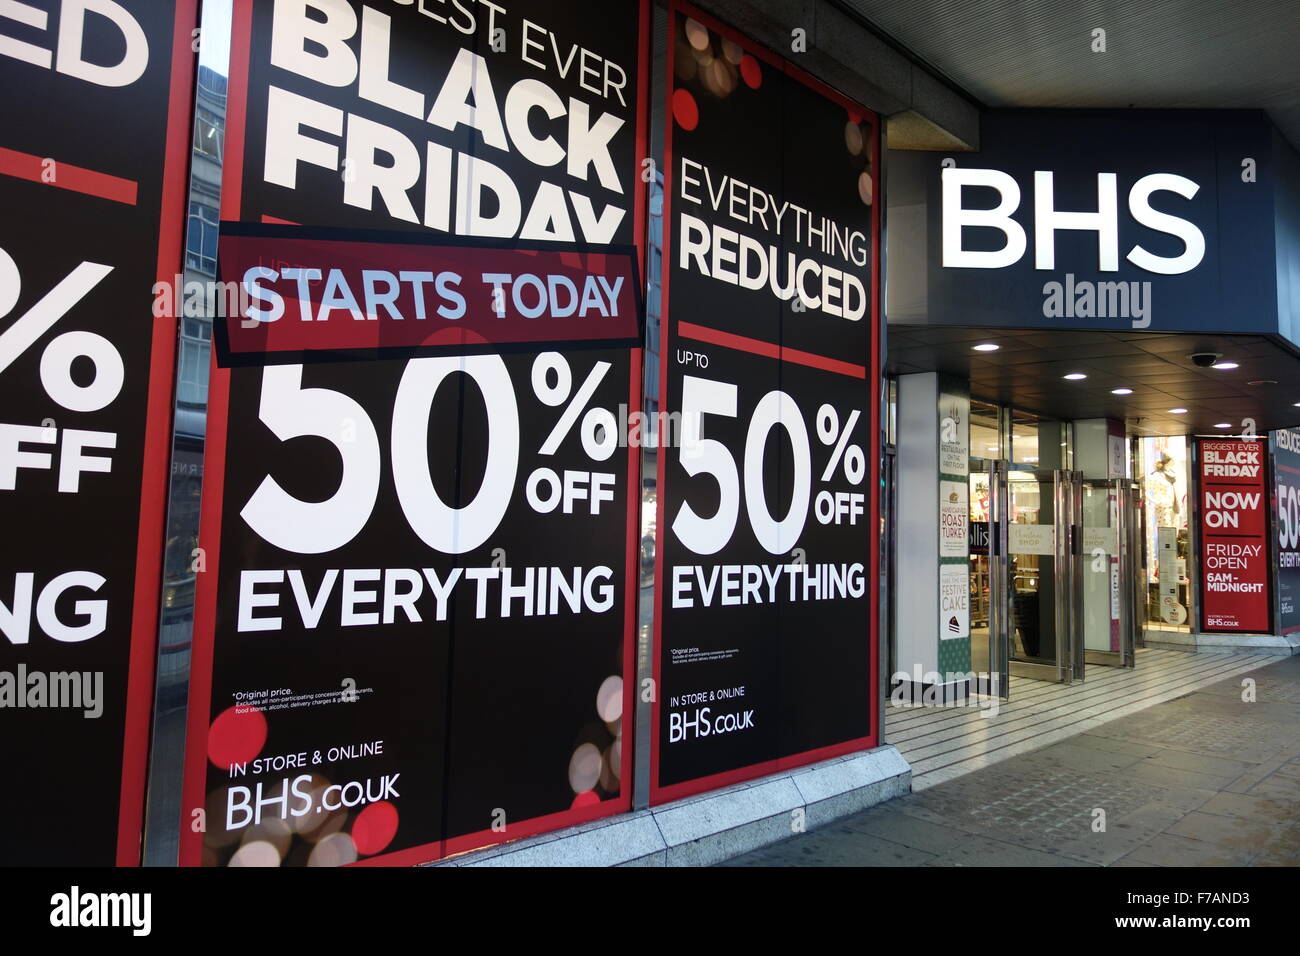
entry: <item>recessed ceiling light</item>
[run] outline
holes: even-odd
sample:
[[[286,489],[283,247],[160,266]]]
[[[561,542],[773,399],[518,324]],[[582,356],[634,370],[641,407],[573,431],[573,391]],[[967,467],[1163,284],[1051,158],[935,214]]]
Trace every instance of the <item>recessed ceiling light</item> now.
[[[1251,380],[1247,384],[1251,386],[1256,386],[1278,384],[1277,380],[1267,379]]]
[[[1212,368],[1218,370],[1230,370],[1238,368],[1240,364],[1229,361],[1221,361],[1213,365]]]
[[[982,343],[974,346],[973,350],[981,352],[990,352],[997,351],[1000,347],[999,345],[992,343]]]
[[[1118,388],[1112,390],[1112,394],[1119,395],[1129,395],[1133,393],[1133,390],[1129,388]]]
[[[1187,413],[1188,409],[1180,407],[1178,408],[1169,409],[1169,413],[1179,415]]]
[[[998,445],[986,445],[986,450],[992,451],[996,451],[1000,450]]]
[[[1217,423],[1214,427],[1222,429],[1230,428],[1232,423],[1223,422],[1225,423]]]
[[[1087,375],[1085,373],[1073,372],[1062,376],[1067,380],[1076,381],[1086,379]]]

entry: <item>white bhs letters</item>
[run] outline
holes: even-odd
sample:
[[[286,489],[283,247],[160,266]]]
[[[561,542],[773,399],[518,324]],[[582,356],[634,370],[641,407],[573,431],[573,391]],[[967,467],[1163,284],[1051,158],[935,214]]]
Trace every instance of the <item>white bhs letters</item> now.
[[[1014,178],[1000,170],[952,167],[942,169],[942,266],[993,269],[1013,265],[1021,259],[1028,247],[1024,228],[1011,217],[1021,203],[1021,189]],[[1097,173],[1097,211],[1059,211],[1054,204],[1054,173],[1040,170],[1034,172],[1035,269],[1055,269],[1055,232],[1063,230],[1096,231],[1098,238],[1100,272],[1114,272],[1119,270],[1118,179],[1115,173]],[[1192,222],[1154,210],[1149,203],[1153,193],[1167,191],[1190,200],[1200,191],[1197,183],[1176,174],[1154,173],[1138,179],[1128,193],[1128,208],[1133,219],[1142,226],[1177,237],[1184,243],[1184,252],[1174,257],[1157,256],[1137,244],[1126,253],[1126,259],[1143,270],[1164,275],[1184,274],[1197,266],[1205,255],[1205,238]],[[992,252],[964,249],[961,230],[966,227],[989,227],[999,229],[1006,236],[1005,246]],[[962,191],[965,186],[994,188],[1000,196],[998,205],[991,209],[969,209],[962,207]]]

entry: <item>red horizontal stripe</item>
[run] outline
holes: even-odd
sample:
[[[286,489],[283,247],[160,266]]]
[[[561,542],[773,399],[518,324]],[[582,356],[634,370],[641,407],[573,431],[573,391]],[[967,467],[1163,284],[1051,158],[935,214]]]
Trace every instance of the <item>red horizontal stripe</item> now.
[[[866,378],[866,366],[833,359],[815,354],[686,322],[679,322],[677,328],[679,334],[685,337],[763,356],[862,379]]]
[[[137,201],[138,184],[133,181],[54,160],[53,179],[46,179],[45,158],[0,147],[0,174],[45,184],[134,206]]]

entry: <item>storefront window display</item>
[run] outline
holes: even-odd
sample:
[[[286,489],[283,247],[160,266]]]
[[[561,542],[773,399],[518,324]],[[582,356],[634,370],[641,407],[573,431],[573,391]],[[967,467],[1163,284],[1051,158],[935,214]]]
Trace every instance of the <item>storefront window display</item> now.
[[[1184,436],[1141,438],[1138,443],[1141,471],[1145,544],[1144,549],[1147,592],[1145,623],[1148,628],[1187,631],[1193,609],[1188,567],[1190,548],[1189,518],[1190,514],[1188,444]]]

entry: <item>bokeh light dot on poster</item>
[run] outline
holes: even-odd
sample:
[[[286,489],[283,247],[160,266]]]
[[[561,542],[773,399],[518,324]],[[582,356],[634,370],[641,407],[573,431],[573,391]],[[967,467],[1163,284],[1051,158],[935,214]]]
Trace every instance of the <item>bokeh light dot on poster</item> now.
[[[265,817],[259,822],[241,830],[241,848],[257,842],[265,842],[274,847],[281,858],[287,855],[293,837],[293,833],[287,821],[278,817]]]
[[[758,60],[750,54],[744,54],[740,64],[741,77],[748,86],[753,89],[758,89],[762,81],[762,71]]]
[[[623,703],[623,682],[621,676],[612,675],[603,681],[597,693],[596,708],[600,717],[607,725],[621,718]]]
[[[708,48],[710,42],[709,31],[699,22],[691,18],[687,18],[684,27],[686,37],[691,46],[697,50],[704,50]]]
[[[688,90],[678,89],[673,93],[672,102],[673,117],[679,127],[685,130],[690,131],[695,129],[699,121],[699,110],[693,95]]]
[[[311,867],[336,867],[356,862],[358,855],[353,839],[347,833],[334,833],[319,841],[310,854],[307,865]]]
[[[733,76],[729,67],[723,59],[714,59],[708,68],[707,77],[707,84],[712,92],[721,97],[729,95],[735,84]]]
[[[362,855],[373,855],[382,851],[389,845],[396,834],[399,822],[399,815],[395,806],[389,801],[378,801],[367,806],[358,814],[351,831],[353,841],[358,853]]]
[[[601,801],[600,796],[593,790],[587,790],[576,794],[571,804],[571,809],[579,809],[585,807],[598,805]]]
[[[302,838],[307,841],[313,843],[319,842],[341,831],[347,820],[347,810],[341,808],[336,810],[313,815],[321,817],[323,821],[319,827],[305,832],[301,834]]]
[[[864,146],[864,139],[863,132],[859,124],[855,122],[851,118],[846,122],[845,131],[845,142],[848,150],[851,155],[856,156],[860,155]]]
[[[276,867],[280,866],[282,858],[280,851],[272,844],[264,840],[255,840],[242,845],[229,860],[228,867]]]
[[[873,186],[870,171],[863,171],[858,178],[858,190],[860,198],[864,204],[870,206],[873,199]]]
[[[727,61],[734,65],[738,66],[742,61],[743,57],[743,51],[738,44],[723,38],[721,45],[723,55]]]
[[[225,770],[235,764],[247,763],[255,758],[261,751],[266,742],[268,730],[265,716],[258,708],[237,706],[226,709],[211,722],[208,737],[208,754],[212,764],[220,769]]]
[[[576,794],[588,790],[596,785],[599,779],[602,762],[602,752],[592,743],[584,743],[576,748],[570,760],[568,777],[571,788]]]

